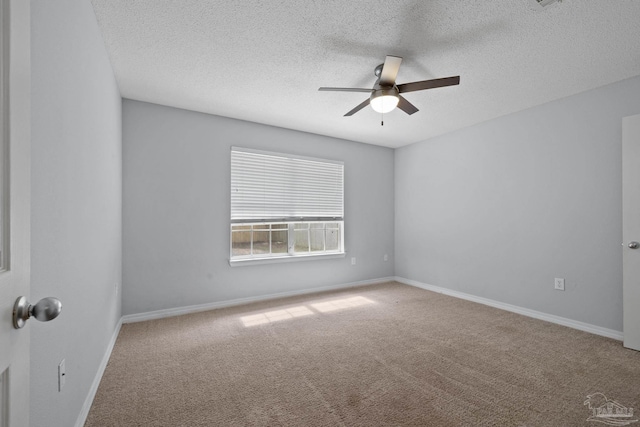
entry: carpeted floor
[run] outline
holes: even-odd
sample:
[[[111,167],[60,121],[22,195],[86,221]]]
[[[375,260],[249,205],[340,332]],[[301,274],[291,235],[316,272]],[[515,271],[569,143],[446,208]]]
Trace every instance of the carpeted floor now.
[[[590,394],[592,408],[605,401],[599,393],[627,408],[634,408],[637,416],[618,419],[625,420],[640,418],[640,352],[624,349],[620,342],[397,283],[389,283],[283,299],[123,326],[96,396],[85,426],[566,426],[606,425],[587,420],[593,412],[585,402]]]

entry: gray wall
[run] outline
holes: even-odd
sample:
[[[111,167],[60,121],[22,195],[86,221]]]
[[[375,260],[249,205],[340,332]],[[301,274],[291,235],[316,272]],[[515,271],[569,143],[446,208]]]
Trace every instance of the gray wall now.
[[[71,426],[75,424],[121,314],[120,295],[116,296],[114,284],[121,282],[121,100],[91,5],[87,0],[32,0],[32,276],[31,297],[34,301],[46,296],[55,296],[61,299],[64,308],[60,317],[49,323],[32,322],[29,327],[31,334],[31,426]],[[62,392],[57,392],[57,366],[62,358],[66,359],[66,385]]]
[[[622,327],[621,172],[621,118],[640,112],[640,76],[484,123],[469,128],[396,150],[395,165],[395,221],[396,275],[428,284],[443,287],[620,331]],[[566,292],[553,290],[554,277],[566,278]]]
[[[123,237],[123,314],[129,314],[342,284],[393,275],[393,153],[390,149],[134,101],[123,100]],[[234,267],[229,267],[230,163],[231,145],[345,161],[345,258]],[[358,258],[355,267],[350,264],[350,257]],[[383,254],[389,254],[389,262],[383,262]]]

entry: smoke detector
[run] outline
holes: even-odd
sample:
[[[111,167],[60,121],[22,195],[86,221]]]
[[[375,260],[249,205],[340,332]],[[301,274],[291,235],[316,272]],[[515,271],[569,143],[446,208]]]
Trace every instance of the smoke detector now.
[[[530,5],[533,10],[539,11],[552,6],[554,5],[562,2],[562,0],[529,0]]]

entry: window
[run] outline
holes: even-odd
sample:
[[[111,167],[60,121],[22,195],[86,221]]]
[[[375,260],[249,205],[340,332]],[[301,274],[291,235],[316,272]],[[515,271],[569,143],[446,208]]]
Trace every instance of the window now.
[[[282,154],[235,147],[231,148],[231,197],[230,262],[252,260],[276,259],[344,254],[343,201],[344,188],[343,183],[344,167],[343,162]]]

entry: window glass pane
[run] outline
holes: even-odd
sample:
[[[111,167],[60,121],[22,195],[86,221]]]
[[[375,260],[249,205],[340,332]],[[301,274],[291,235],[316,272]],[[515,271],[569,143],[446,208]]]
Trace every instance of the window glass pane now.
[[[294,247],[294,252],[309,252],[309,235],[308,230],[304,229],[305,230],[295,230],[294,233],[295,242]]]
[[[311,251],[324,251],[324,230],[320,228],[314,227],[310,230],[310,247]],[[323,224],[312,224],[316,226],[319,225],[325,225]]]
[[[232,231],[232,256],[236,256],[251,255],[251,230],[247,231]]]
[[[280,230],[276,229],[272,231],[272,253],[288,253],[288,229]]]
[[[253,254],[270,254],[270,231],[257,231],[254,227],[253,236]]]
[[[326,229],[326,251],[335,251],[339,250],[340,246],[339,238],[340,236],[339,229]]]
[[[310,228],[315,229],[324,229],[325,225],[325,223],[320,222],[318,223],[312,223],[310,224]]]
[[[288,224],[286,223],[279,223],[275,224],[272,224],[272,229],[288,229]]]
[[[294,225],[294,229],[297,230],[305,230],[309,228],[309,223],[295,223]]]

